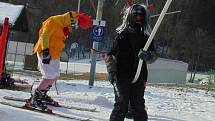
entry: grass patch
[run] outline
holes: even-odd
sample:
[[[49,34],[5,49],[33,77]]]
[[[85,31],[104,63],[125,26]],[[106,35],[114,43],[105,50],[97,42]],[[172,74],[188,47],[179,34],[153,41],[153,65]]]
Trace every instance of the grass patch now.
[[[90,73],[88,72],[86,73],[72,73],[64,74],[66,73],[61,73],[59,79],[62,80],[89,80],[90,76]],[[14,70],[14,74],[26,76],[31,76],[35,78],[41,78],[41,75],[39,71],[22,70],[21,70]],[[105,73],[96,73],[95,76],[95,80],[107,80],[107,74]]]
[[[26,86],[22,86],[18,85],[15,84],[15,85],[4,87],[6,86],[0,85],[0,89],[6,89],[10,90],[19,91],[30,92],[31,86],[31,85]]]
[[[90,73],[88,72],[86,73],[72,73],[66,74],[62,73],[59,79],[64,80],[89,80],[90,76]],[[103,73],[96,73],[95,76],[95,80],[107,80],[107,74]]]

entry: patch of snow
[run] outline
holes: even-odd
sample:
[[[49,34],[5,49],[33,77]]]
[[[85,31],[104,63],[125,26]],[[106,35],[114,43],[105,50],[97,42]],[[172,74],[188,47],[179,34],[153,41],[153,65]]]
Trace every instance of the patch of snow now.
[[[149,121],[211,121],[215,120],[214,113],[215,115],[215,99],[210,93],[206,93],[206,91],[202,90],[195,89],[183,88],[154,87],[148,86],[145,92],[145,96],[147,109],[149,116]],[[52,87],[49,93],[54,99],[58,101],[62,104],[84,107],[92,108],[96,108],[99,112],[86,112],[74,110],[65,109],[61,108],[53,108],[53,110],[62,113],[69,115],[74,115],[82,117],[89,117],[94,119],[98,121],[108,121],[111,112],[113,108],[114,100],[113,88],[108,81],[96,81],[94,87],[90,88],[87,80],[70,80],[72,81],[59,80],[57,83],[60,94],[61,95],[57,95],[54,87]],[[29,111],[22,110],[14,108],[8,106],[0,105],[0,117],[6,121],[14,121],[15,119],[18,121],[64,121],[65,119],[60,118],[56,118],[53,116],[46,115]],[[26,98],[30,96],[29,92],[15,91],[0,89],[0,100],[4,100],[2,96],[16,96]],[[127,119],[124,121],[131,121],[133,120]],[[36,85],[39,83],[35,83],[35,87]]]

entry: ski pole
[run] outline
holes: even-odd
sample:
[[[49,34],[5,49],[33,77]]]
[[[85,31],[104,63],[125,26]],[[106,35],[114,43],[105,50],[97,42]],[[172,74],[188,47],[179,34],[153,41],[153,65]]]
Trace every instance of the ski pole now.
[[[116,92],[116,94],[119,98],[120,93],[119,95],[119,92],[118,88],[115,81],[113,84],[113,86]]]
[[[173,0],[167,0],[167,1],[157,21],[147,41],[143,49],[143,50],[147,51],[147,50],[149,47],[159,27],[165,15],[166,14],[169,7],[172,1]],[[136,82],[137,82],[138,79],[140,74],[143,62],[143,60],[141,59],[139,59],[138,67],[134,78],[132,82],[131,82],[132,84]]]
[[[32,96],[32,92],[35,81],[34,80],[30,89],[30,93]]]
[[[58,96],[59,94],[59,92],[57,86],[57,82],[56,84],[57,80],[55,80],[55,89]]]

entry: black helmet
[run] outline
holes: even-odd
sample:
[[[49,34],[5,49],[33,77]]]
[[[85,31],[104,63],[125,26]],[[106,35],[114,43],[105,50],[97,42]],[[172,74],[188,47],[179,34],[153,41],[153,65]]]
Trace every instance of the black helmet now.
[[[134,5],[133,5],[131,9],[129,14],[129,18],[128,19],[130,24],[139,24],[143,25],[146,24],[146,16],[147,18],[146,14],[146,10],[143,6],[136,4]]]
[[[142,4],[135,4],[131,6],[130,6],[122,12],[123,14],[123,18],[122,18],[123,20],[121,25],[116,29],[117,33],[121,33],[123,31],[127,28],[133,31],[134,29],[134,31],[139,30],[137,31],[142,30],[140,31],[145,33],[143,34],[150,35],[150,29],[151,31],[149,23],[150,19],[150,15],[148,10],[146,6]]]

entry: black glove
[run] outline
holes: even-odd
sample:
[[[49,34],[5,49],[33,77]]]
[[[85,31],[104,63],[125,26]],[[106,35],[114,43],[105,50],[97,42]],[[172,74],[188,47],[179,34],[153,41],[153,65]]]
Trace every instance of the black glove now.
[[[108,74],[108,78],[110,82],[112,85],[117,82],[117,76],[116,72],[109,72]]]
[[[42,51],[42,63],[47,64],[49,64],[51,59],[50,52],[49,54],[49,49],[48,48]]]
[[[146,51],[142,49],[140,49],[138,56],[138,57],[146,62],[150,60],[151,58],[151,53],[148,51]]]

